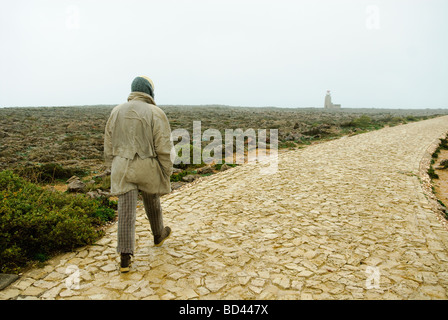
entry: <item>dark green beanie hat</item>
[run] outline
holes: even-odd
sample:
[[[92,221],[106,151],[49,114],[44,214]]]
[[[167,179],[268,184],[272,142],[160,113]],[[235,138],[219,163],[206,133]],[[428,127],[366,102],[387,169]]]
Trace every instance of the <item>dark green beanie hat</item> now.
[[[143,76],[139,76],[134,79],[131,86],[131,91],[134,92],[142,92],[148,94],[153,98],[154,98],[154,86],[152,81],[150,78]]]

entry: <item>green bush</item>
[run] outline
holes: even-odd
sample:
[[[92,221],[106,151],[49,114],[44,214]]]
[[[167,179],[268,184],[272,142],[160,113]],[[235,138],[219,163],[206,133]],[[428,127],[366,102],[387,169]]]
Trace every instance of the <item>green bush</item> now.
[[[414,122],[412,121],[417,121],[419,120],[418,117],[411,115],[410,116],[406,116],[405,119],[407,121]]]
[[[182,178],[187,175],[191,173],[190,171],[185,170],[179,173],[175,173],[170,176],[170,181],[173,182],[177,182],[182,181]]]
[[[65,168],[61,165],[56,163],[46,163],[46,164],[18,167],[14,169],[14,172],[32,182],[37,183],[51,183],[57,180],[66,180],[75,175],[80,176],[84,176],[88,173],[84,170],[79,168]]]
[[[358,118],[354,119],[352,122],[353,127],[364,128],[366,128],[372,125],[372,120],[369,116],[365,115],[363,115]]]
[[[432,166],[428,169],[428,174],[431,179],[439,179],[439,177],[437,173],[435,173],[435,171]]]
[[[115,216],[115,212],[113,209],[104,207],[99,207],[95,212],[93,216],[101,221],[108,221],[112,220]]]
[[[103,200],[94,200],[82,194],[68,194],[56,191],[50,191],[31,183],[9,171],[1,171],[0,176],[0,237],[0,273],[18,273],[29,262],[33,260],[43,261],[57,252],[73,250],[74,248],[91,244],[104,234],[98,227],[114,218],[115,214],[114,210],[106,205]]]
[[[111,186],[111,176],[109,175],[102,177],[94,177],[93,180],[94,182],[92,183],[88,182],[86,183],[85,192],[94,191],[98,189],[105,190],[110,190]]]
[[[437,159],[440,153],[441,149],[441,148],[439,145],[437,148],[432,155],[431,155],[433,159]]]
[[[448,150],[448,138],[444,138],[446,139],[441,139],[440,142],[439,148],[443,150]]]
[[[289,141],[283,141],[285,142],[281,142],[278,144],[278,148],[282,149],[285,148],[295,148],[296,146],[297,145],[293,142]]]
[[[374,125],[374,122],[371,117],[370,117],[366,115],[361,115],[363,116],[357,117],[355,118],[350,121],[345,121],[340,124],[341,129],[342,128],[356,128],[365,129],[369,128]]]

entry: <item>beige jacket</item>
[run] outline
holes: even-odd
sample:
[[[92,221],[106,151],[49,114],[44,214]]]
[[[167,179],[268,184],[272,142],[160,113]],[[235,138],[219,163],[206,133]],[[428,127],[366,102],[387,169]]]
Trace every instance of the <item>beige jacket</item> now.
[[[173,169],[173,163],[170,156],[173,145],[170,139],[171,131],[168,119],[163,111],[157,106],[150,95],[139,92],[132,92],[128,98],[128,102],[115,107],[112,111],[106,125],[104,143],[104,153],[106,165],[111,168],[111,194],[119,195],[137,188],[151,194],[165,194],[171,192],[170,179]]]

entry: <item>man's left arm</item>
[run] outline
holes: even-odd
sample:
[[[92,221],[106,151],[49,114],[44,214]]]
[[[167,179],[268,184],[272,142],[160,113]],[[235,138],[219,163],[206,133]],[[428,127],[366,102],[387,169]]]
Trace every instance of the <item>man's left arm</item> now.
[[[173,163],[171,159],[171,154],[173,146],[171,139],[171,131],[169,122],[166,116],[163,111],[154,115],[153,130],[154,142],[154,146],[156,154],[162,170],[168,177],[172,175],[173,169]]]

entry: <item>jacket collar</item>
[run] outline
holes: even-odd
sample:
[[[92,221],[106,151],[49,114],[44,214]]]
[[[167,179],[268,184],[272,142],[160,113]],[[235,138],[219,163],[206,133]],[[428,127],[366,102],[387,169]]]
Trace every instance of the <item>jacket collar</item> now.
[[[156,105],[156,104],[153,98],[149,95],[145,93],[141,92],[131,92],[131,93],[128,98],[128,102],[132,100],[140,100],[150,104]]]

